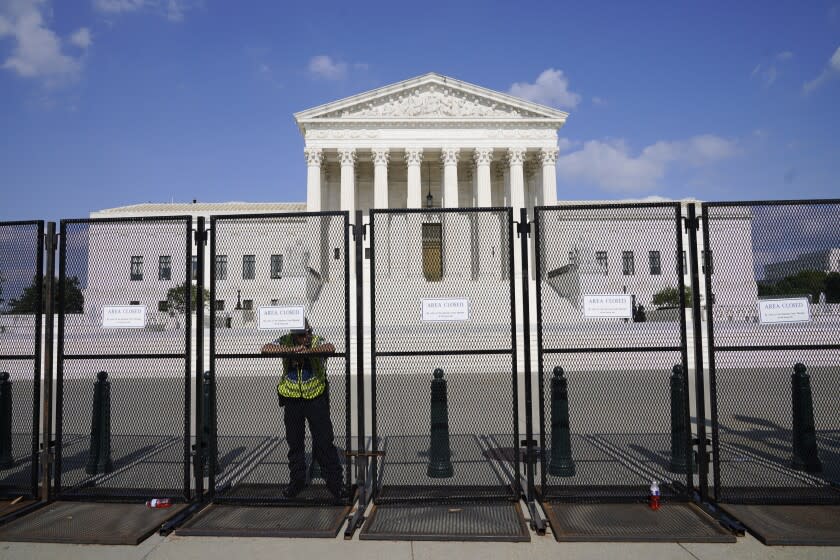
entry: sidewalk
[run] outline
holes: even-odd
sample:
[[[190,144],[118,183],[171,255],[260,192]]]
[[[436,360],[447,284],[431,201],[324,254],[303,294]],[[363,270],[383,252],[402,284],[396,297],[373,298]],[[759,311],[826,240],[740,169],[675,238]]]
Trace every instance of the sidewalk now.
[[[293,558],[303,560],[428,560],[446,558],[462,560],[497,558],[530,560],[556,558],[594,559],[617,558],[630,560],[673,559],[697,560],[738,559],[840,559],[840,547],[766,547],[750,535],[739,538],[736,544],[622,543],[557,543],[550,534],[542,537],[532,534],[530,543],[405,542],[358,541],[358,533],[353,541],[345,541],[341,533],[337,539],[230,538],[161,536],[156,533],[137,547],[0,542],[0,559],[53,560],[96,560],[109,559],[132,560],[248,560]]]

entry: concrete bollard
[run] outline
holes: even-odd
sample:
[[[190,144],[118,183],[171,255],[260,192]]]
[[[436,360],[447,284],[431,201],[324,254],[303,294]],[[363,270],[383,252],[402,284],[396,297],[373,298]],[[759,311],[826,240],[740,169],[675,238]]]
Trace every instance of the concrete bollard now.
[[[442,369],[438,368],[433,372],[434,378],[431,383],[431,392],[430,415],[431,424],[430,435],[429,461],[427,471],[428,476],[432,478],[447,478],[452,477],[454,473],[451,461],[449,428],[448,421],[447,382],[443,379],[444,373]]]
[[[671,437],[670,472],[684,474],[697,471],[687,455],[690,451],[689,442],[689,429],[685,422],[686,414],[686,408],[685,377],[682,365],[677,364],[673,366],[670,378]]]
[[[793,453],[791,465],[794,469],[812,473],[822,472],[822,467],[818,454],[816,438],[812,395],[810,377],[806,372],[806,366],[800,362],[794,366],[794,373],[791,377],[792,387],[792,443]]]
[[[97,375],[98,380],[95,384],[94,391],[90,444],[88,462],[85,469],[87,474],[107,473],[113,471],[113,465],[111,457],[110,391],[110,383],[107,379],[108,374],[101,370]]]
[[[8,469],[15,465],[12,450],[12,385],[9,380],[9,372],[2,372],[0,375],[0,469]]]
[[[570,437],[569,406],[568,399],[567,380],[564,376],[564,370],[559,366],[554,368],[551,389],[551,456],[548,468],[548,474],[555,476],[568,477],[575,476],[575,465],[572,456]]]

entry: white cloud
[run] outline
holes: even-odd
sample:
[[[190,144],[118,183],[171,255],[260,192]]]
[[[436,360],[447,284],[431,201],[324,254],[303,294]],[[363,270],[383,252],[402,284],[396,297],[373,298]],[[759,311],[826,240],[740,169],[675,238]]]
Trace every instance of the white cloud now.
[[[557,174],[566,180],[592,184],[614,192],[636,193],[655,187],[664,177],[669,166],[680,163],[692,166],[704,166],[735,155],[738,151],[737,143],[714,135],[706,134],[679,141],[660,141],[646,147],[636,156],[632,155],[629,148],[624,140],[586,141],[581,150],[557,157]]]
[[[93,0],[93,6],[96,10],[107,13],[114,13],[133,12],[141,9],[150,3],[146,0]]]
[[[1,67],[14,72],[23,77],[43,80],[46,85],[54,86],[77,79],[82,69],[81,57],[74,57],[63,52],[62,39],[48,27],[41,12],[45,4],[44,0],[11,0],[0,5],[0,38],[9,37],[16,42],[11,53]],[[74,33],[69,42],[84,49],[91,44],[89,31],[83,28]]]
[[[808,94],[815,90],[825,82],[840,73],[840,46],[835,51],[824,69],[818,77],[803,84],[803,93]]]
[[[92,43],[92,39],[91,34],[88,28],[81,28],[73,34],[70,38],[70,42],[76,46],[82,49],[86,49],[90,47]]]
[[[347,75],[348,65],[343,62],[333,60],[329,55],[319,55],[311,58],[308,67],[309,72],[316,77],[331,80],[339,80],[344,79]]]
[[[143,10],[149,10],[157,13],[163,16],[170,21],[179,22],[183,20],[186,12],[193,8],[197,0],[93,0],[93,5],[94,9],[100,12],[108,14],[116,14],[136,12]]]
[[[760,63],[755,67],[751,73],[751,78],[756,79],[760,79],[765,87],[770,87],[777,79],[780,74],[780,70],[778,68],[778,64],[792,60],[794,56],[793,52],[789,51],[782,51],[773,56],[771,60]]]
[[[511,95],[545,105],[569,108],[576,107],[581,100],[580,94],[569,91],[569,82],[563,71],[550,68],[541,73],[534,83],[520,82],[514,83],[508,91]]]

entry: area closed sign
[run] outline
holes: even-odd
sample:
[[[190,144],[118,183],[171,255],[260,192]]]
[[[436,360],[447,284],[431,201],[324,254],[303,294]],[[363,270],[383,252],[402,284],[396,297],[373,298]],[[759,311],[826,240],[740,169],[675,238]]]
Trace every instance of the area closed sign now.
[[[280,330],[303,329],[305,326],[305,310],[304,306],[261,306],[258,310],[258,325],[259,330]]]
[[[583,300],[583,305],[584,317],[589,318],[632,318],[632,300],[630,295],[624,294],[599,294],[595,295],[584,295]]]
[[[465,322],[470,320],[470,309],[471,303],[469,298],[428,298],[421,300],[421,320],[424,322]]]
[[[117,305],[113,306],[102,306],[102,328],[144,328],[146,324],[146,306],[138,305]]]
[[[761,324],[795,323],[806,322],[810,321],[810,306],[807,298],[788,298],[761,300],[758,302],[759,306],[759,319]]]

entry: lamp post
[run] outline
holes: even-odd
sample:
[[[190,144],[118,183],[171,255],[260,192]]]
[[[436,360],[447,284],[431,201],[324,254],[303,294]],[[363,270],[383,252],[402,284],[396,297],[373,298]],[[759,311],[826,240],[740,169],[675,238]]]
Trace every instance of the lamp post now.
[[[426,197],[426,208],[432,208],[433,204],[433,197],[430,190],[430,185],[431,181],[429,164],[427,162],[427,187],[428,191]]]

